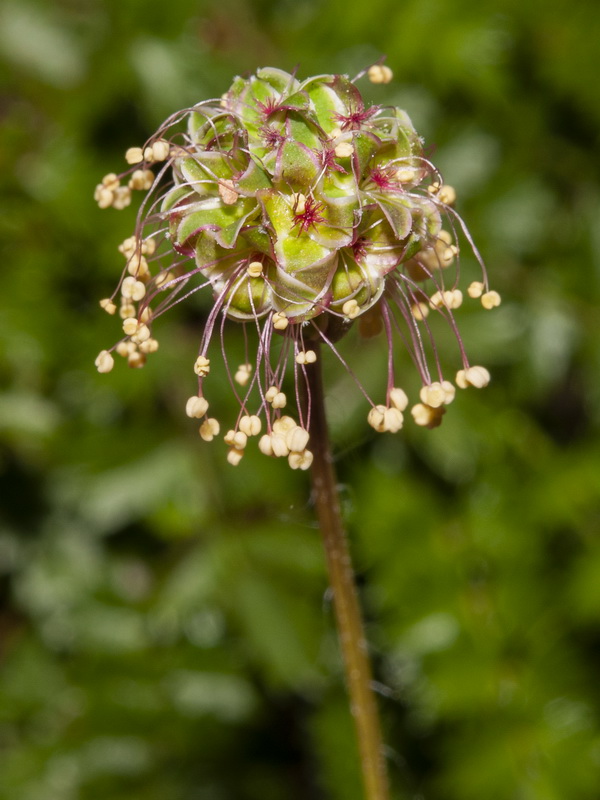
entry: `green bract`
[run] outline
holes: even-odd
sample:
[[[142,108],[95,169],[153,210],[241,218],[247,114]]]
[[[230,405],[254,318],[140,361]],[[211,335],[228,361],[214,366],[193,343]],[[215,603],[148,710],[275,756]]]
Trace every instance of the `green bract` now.
[[[421,143],[407,115],[397,108],[366,108],[359,91],[346,76],[324,75],[301,82],[287,72],[268,68],[247,79],[237,78],[219,103],[200,104],[189,114],[186,144],[172,162],[174,186],[162,201],[161,212],[168,220],[172,244],[179,253],[193,254],[198,268],[210,280],[217,294],[226,291],[226,313],[230,318],[242,320],[276,311],[284,313],[291,323],[308,320],[329,309],[341,309],[348,300],[356,300],[355,316],[367,310],[380,298],[385,286],[385,275],[434,242],[441,227],[440,202],[417,190],[427,173]],[[239,265],[258,261],[263,265],[263,275],[257,279],[239,269]]]

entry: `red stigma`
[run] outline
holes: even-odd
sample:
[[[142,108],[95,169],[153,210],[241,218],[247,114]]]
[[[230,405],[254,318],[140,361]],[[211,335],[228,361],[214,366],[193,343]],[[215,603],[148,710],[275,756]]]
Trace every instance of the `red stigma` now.
[[[370,119],[380,110],[380,106],[373,106],[367,110],[363,107],[352,110],[347,115],[339,114],[334,114],[334,119],[341,124],[340,125],[342,131],[359,129],[365,121]]]
[[[314,227],[318,224],[326,221],[321,212],[325,209],[323,203],[318,202],[312,197],[307,197],[304,202],[304,208],[302,212],[295,211],[294,216],[294,222],[292,227],[298,227],[298,235],[307,231],[310,227]]]
[[[389,190],[397,190],[401,188],[395,176],[396,168],[392,167],[385,167],[375,166],[368,177],[368,180],[375,184],[377,188],[384,191]]]
[[[257,101],[256,104],[257,107],[263,116],[267,119],[271,116],[278,111],[282,109],[282,105],[273,98],[271,97],[266,100],[266,102]]]

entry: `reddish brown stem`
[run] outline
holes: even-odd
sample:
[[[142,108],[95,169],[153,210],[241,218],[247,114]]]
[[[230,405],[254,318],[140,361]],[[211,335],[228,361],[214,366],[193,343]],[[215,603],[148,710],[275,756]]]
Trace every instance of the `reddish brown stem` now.
[[[364,628],[345,531],[343,525],[326,419],[320,352],[317,361],[306,368],[307,393],[310,397],[310,448],[313,453],[312,478],[315,506],[324,545],[339,637],[344,663],[346,681],[357,735],[366,800],[388,800],[389,792],[377,703],[372,688],[372,676]]]

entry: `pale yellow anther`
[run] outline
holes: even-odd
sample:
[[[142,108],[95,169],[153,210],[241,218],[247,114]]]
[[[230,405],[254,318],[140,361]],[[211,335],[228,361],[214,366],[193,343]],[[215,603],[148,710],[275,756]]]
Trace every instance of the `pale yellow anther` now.
[[[286,443],[286,438],[284,434],[273,433],[270,438],[270,442],[273,455],[277,457],[286,457],[289,453],[289,449]]]
[[[420,391],[420,398],[422,403],[433,408],[438,408],[445,404],[446,393],[440,382],[432,382],[431,384],[423,386]]]
[[[117,189],[113,190],[114,199],[113,200],[113,207],[118,210],[122,210],[131,204],[131,190],[126,186],[119,186]]]
[[[102,179],[102,185],[106,187],[107,189],[114,190],[119,187],[120,183],[118,176],[114,173],[107,173]]]
[[[296,425],[294,428],[287,432],[285,438],[286,444],[290,452],[294,452],[299,453],[305,450],[309,440],[309,435],[308,431]]]
[[[156,239],[149,238],[142,241],[141,246],[141,252],[145,255],[151,256],[155,252],[156,248]]]
[[[411,183],[419,179],[419,172],[414,167],[406,166],[401,166],[396,170],[395,175],[396,179],[402,183]]]
[[[121,286],[121,293],[123,297],[135,301],[139,301],[145,296],[146,290],[145,284],[132,276],[128,276],[123,279]]]
[[[125,159],[128,164],[134,165],[143,161],[143,152],[142,148],[138,147],[131,147],[127,149],[125,155]]]
[[[490,380],[490,373],[484,366],[473,366],[466,369],[460,370],[456,376],[456,384],[461,388],[466,388],[469,386],[476,388],[483,388],[489,384]]]
[[[284,312],[276,312],[273,314],[272,321],[273,327],[277,330],[283,331],[288,327],[289,323],[288,319]]]
[[[225,443],[239,450],[243,450],[247,444],[247,435],[240,430],[236,431],[234,430],[230,430],[225,434],[224,439]]]
[[[492,290],[487,292],[482,295],[481,300],[481,304],[486,310],[490,310],[500,305],[501,301],[501,297],[497,291]]]
[[[270,386],[265,393],[265,399],[268,403],[272,403],[273,399],[277,395],[279,391],[278,387],[274,386]]]
[[[194,366],[194,372],[200,377],[204,377],[209,374],[210,370],[210,359],[200,354],[196,360]]]
[[[138,169],[132,173],[127,186],[132,190],[146,191],[150,189],[154,182],[154,174],[151,170],[145,169],[146,170]]]
[[[385,431],[392,433],[396,433],[402,428],[404,420],[402,412],[399,409],[391,407],[393,408],[386,408],[384,419]]]
[[[307,350],[305,353],[305,357],[307,365],[308,364],[315,363],[317,360],[317,355],[315,351],[313,350]]]
[[[114,359],[112,355],[106,350],[102,350],[98,355],[95,361],[95,365],[99,373],[106,373],[110,372],[113,368],[114,364]]]
[[[234,375],[234,380],[241,386],[246,386],[251,377],[252,371],[252,364],[246,363],[238,366],[238,367]]]
[[[94,199],[100,208],[103,209],[110,207],[112,204],[114,199],[114,195],[112,191],[101,184],[96,186],[94,193]]]
[[[129,367],[137,369],[137,368],[141,368],[145,365],[146,361],[146,355],[138,351],[134,351],[129,354],[128,359],[128,363]]]
[[[369,425],[379,432],[383,432],[386,430],[385,425],[385,413],[387,409],[385,405],[376,405],[368,412],[367,420]]]
[[[131,317],[135,317],[136,313],[136,309],[134,305],[123,298],[122,304],[119,309],[119,316],[124,320]]]
[[[393,73],[389,66],[377,64],[370,67],[367,74],[370,81],[375,84],[385,84],[390,83],[393,77]]]
[[[395,387],[390,390],[389,396],[389,401],[391,406],[402,412],[407,408],[409,401],[407,396],[405,392],[401,388]]]
[[[153,338],[149,338],[139,344],[139,348],[141,352],[148,354],[153,353],[157,351],[159,347],[159,342]]]
[[[301,452],[291,452],[288,456],[288,464],[293,469],[307,470],[311,466],[313,459],[313,453],[307,449]]]
[[[431,295],[429,302],[430,308],[440,308],[444,306],[444,300],[442,292],[438,291]]]
[[[149,270],[147,262],[144,256],[137,252],[134,252],[129,258],[127,264],[127,270],[129,274],[135,277],[142,277],[148,274]]]
[[[337,127],[335,127],[330,133],[329,135],[331,139],[335,139],[338,137],[342,134],[341,128]]]
[[[160,139],[152,144],[152,154],[154,162],[160,162],[165,161],[169,157],[170,147],[169,141],[164,140]]]
[[[110,315],[114,315],[116,311],[117,307],[113,301],[109,298],[105,298],[99,301],[100,307]]]
[[[425,404],[417,404],[412,407],[411,412],[414,420],[417,425],[432,429],[440,425],[446,409],[442,406],[437,408],[433,408]]]
[[[204,441],[212,441],[215,437],[219,435],[220,430],[220,426],[218,422],[215,418],[207,418],[202,424],[199,429],[199,434]]]
[[[342,307],[342,313],[349,319],[354,319],[359,315],[360,309],[359,305],[355,299],[350,299],[345,302]]]
[[[411,307],[411,312],[413,316],[417,321],[421,321],[425,319],[429,314],[429,307],[426,303],[422,302],[418,302]]]
[[[459,308],[462,304],[463,300],[463,295],[461,289],[456,289],[452,290],[448,290],[444,291],[443,296],[445,304],[449,309],[455,309]]]
[[[252,278],[257,278],[261,276],[263,272],[263,264],[259,261],[253,261],[248,264],[247,270],[247,274]]]
[[[146,305],[141,311],[139,315],[140,322],[147,323],[151,319],[152,315],[152,311],[150,307]]]
[[[296,354],[295,359],[296,364],[302,365],[306,364],[306,355],[305,351],[300,351]]]
[[[228,451],[227,458],[227,462],[233,466],[237,466],[242,459],[244,454],[243,450],[233,447]]]
[[[128,317],[124,319],[122,327],[124,332],[127,336],[131,336],[135,334],[138,329],[138,320],[134,317]]]
[[[229,205],[234,205],[237,201],[239,194],[235,189],[235,185],[233,181],[228,179],[219,180],[218,188],[218,192],[224,204]]]
[[[283,415],[275,420],[272,427],[274,433],[286,435],[290,431],[298,427],[297,423],[293,418],[288,415]]]
[[[260,433],[262,425],[260,418],[256,415],[246,415],[241,417],[238,426],[239,430],[249,437],[258,435]]]
[[[173,278],[173,274],[168,270],[163,271],[165,272],[161,272],[155,277],[154,282],[157,289],[163,286],[167,283]]]
[[[352,155],[354,151],[354,145],[350,142],[342,142],[336,146],[334,150],[336,156],[340,158],[344,158],[348,157]]]
[[[125,341],[118,343],[115,349],[118,354],[123,357],[128,357],[129,355],[137,350],[137,345],[130,340]]]
[[[447,185],[443,185],[439,190],[437,194],[438,199],[445,205],[453,205],[456,200],[456,191],[453,186]]]
[[[444,405],[448,405],[454,400],[456,392],[456,387],[449,381],[445,380],[441,382],[441,386],[444,392]]]
[[[273,409],[280,409],[286,407],[287,399],[285,393],[279,391],[273,398],[271,402]]]
[[[151,332],[148,326],[144,323],[140,323],[137,328],[135,332],[132,336],[132,340],[139,344],[140,344],[148,340],[151,336]]]
[[[188,417],[193,418],[202,418],[206,413],[209,406],[208,402],[204,397],[192,396],[186,402],[185,412]]]
[[[261,453],[268,456],[273,456],[273,451],[271,441],[271,436],[268,434],[264,434],[260,439],[258,443],[258,447]]]
[[[469,297],[475,299],[481,297],[483,293],[485,287],[483,283],[478,281],[473,281],[469,286],[467,290]]]
[[[127,259],[135,252],[137,244],[136,239],[133,235],[124,240],[118,247],[119,252],[123,253]]]
[[[152,146],[147,146],[143,151],[143,155],[144,161],[151,163],[153,163],[154,159],[153,151]]]

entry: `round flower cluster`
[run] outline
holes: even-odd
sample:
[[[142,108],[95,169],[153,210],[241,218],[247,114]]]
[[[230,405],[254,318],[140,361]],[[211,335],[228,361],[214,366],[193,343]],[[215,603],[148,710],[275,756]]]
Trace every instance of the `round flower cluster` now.
[[[210,347],[216,329],[222,338],[225,318],[253,327],[257,341],[254,358],[227,372],[240,403],[239,418],[224,437],[232,465],[240,462],[249,437],[261,435],[258,446],[264,454],[287,457],[291,467],[305,469],[311,464],[308,415],[296,398],[297,420],[283,412],[288,402],[283,386],[288,364],[292,363],[297,389],[324,343],[344,362],[335,344],[357,319],[363,336],[385,332],[390,355],[385,398],[379,405],[372,401],[367,421],[377,432],[400,430],[409,398],[394,382],[392,346],[398,334],[408,348],[421,377],[422,389],[411,414],[417,424],[435,428],[455,393],[455,387],[486,386],[490,375],[484,367],[470,365],[459,337],[453,313],[463,302],[458,275],[458,235],[461,231],[481,263],[464,225],[452,207],[456,196],[424,154],[423,144],[406,113],[395,107],[366,106],[355,82],[342,75],[323,75],[302,81],[279,69],[265,68],[249,78],[238,78],[220,100],[203,102],[170,117],[144,147],[130,147],[125,156],[130,168],[120,175],[107,174],[94,192],[100,208],[126,208],[134,191],[145,192],[134,234],[118,247],[127,262],[117,291],[100,304],[110,315],[119,310],[124,336],[112,349],[101,351],[95,363],[100,372],[111,371],[114,351],[138,368],[158,346],[152,330],[158,315],[203,287],[212,289],[214,303],[204,325],[194,370],[198,378],[198,392],[187,401],[186,413],[201,420],[200,436],[207,441],[220,434],[220,422],[209,413],[203,386],[211,368]],[[453,383],[444,378],[428,321],[430,312],[445,317],[459,344],[462,363]],[[483,264],[481,281],[472,282],[467,293],[489,309],[501,303],[498,293],[489,289]],[[384,83],[392,79],[389,68],[377,64],[367,71],[372,82]]]

